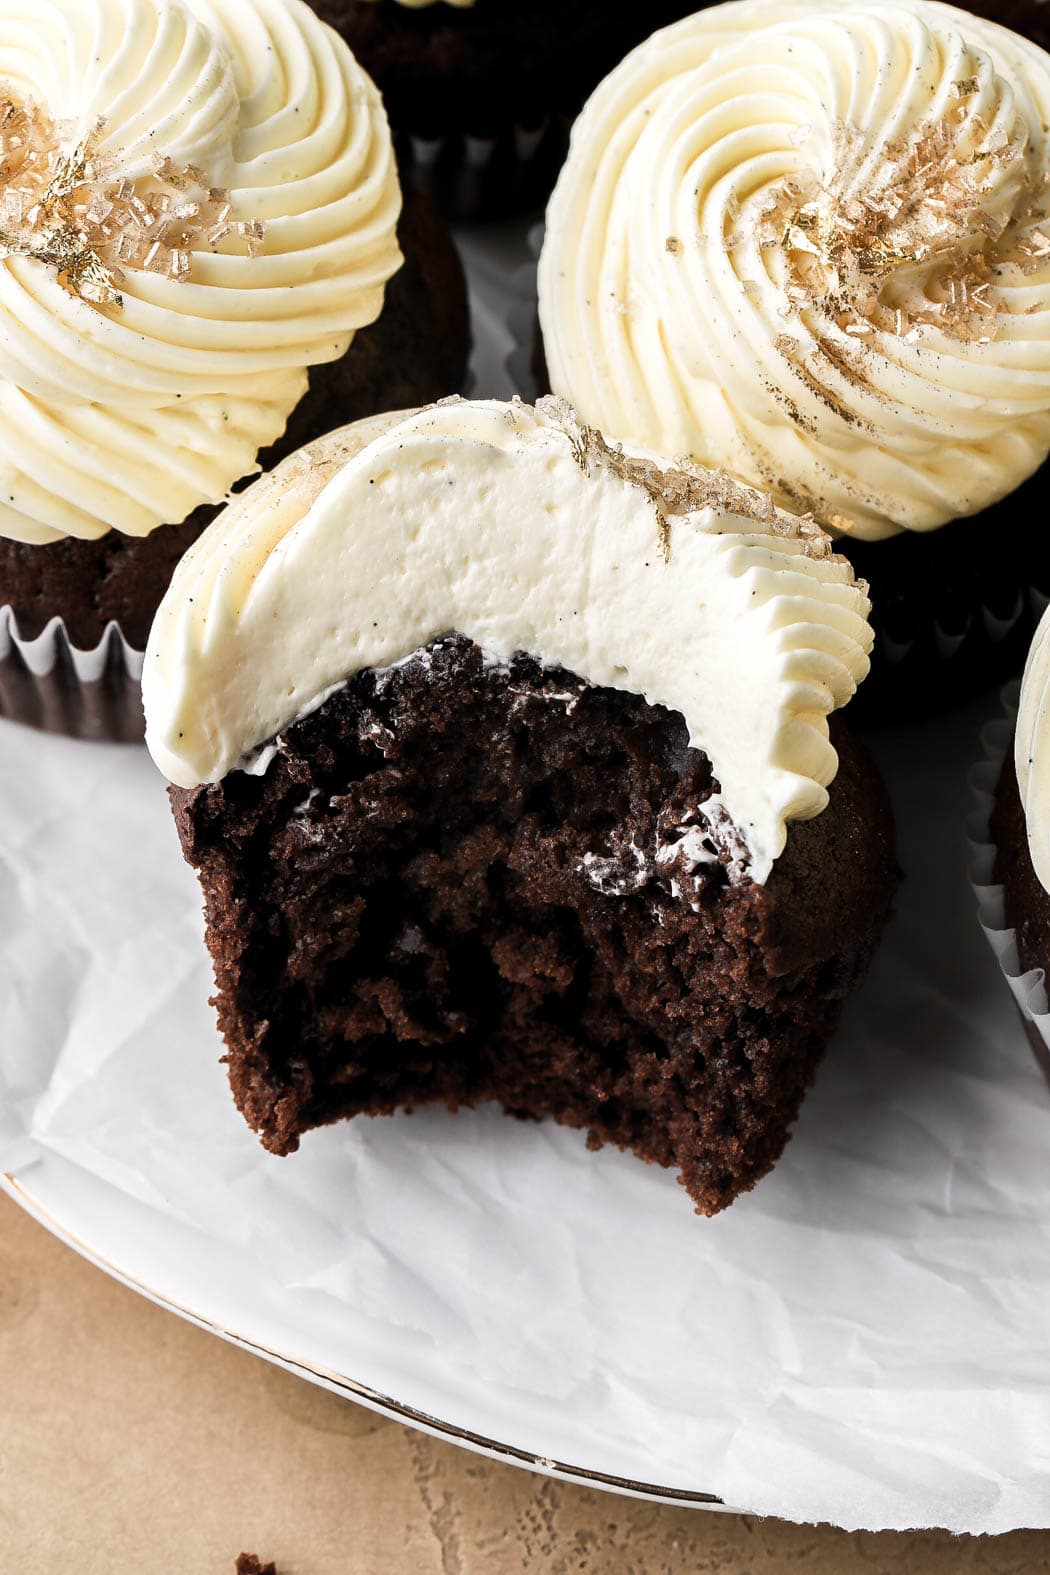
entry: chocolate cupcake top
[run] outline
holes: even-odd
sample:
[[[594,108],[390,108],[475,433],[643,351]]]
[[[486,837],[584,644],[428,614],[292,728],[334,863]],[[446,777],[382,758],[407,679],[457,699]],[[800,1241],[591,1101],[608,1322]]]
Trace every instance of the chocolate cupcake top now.
[[[850,698],[867,671],[871,638],[866,591],[813,522],[780,514],[765,496],[697,466],[671,471],[609,446],[563,404],[447,401],[419,412],[371,418],[310,445],[235,499],[183,559],[153,626],[143,676],[148,744],[161,770],[180,787],[216,781],[234,769],[265,770],[275,737],[361,669],[391,666],[441,635],[458,630],[499,661],[523,650],[546,664],[682,713],[692,742],[711,759],[722,795],[705,806],[705,826],[695,835],[724,837],[752,879],[763,882],[784,845],[787,820],[820,814],[838,763],[828,737],[827,715]]]
[[[540,311],[552,385],[602,430],[662,452],[719,463],[838,530],[869,539],[938,527],[1004,497],[1040,465],[1050,448],[1050,54],[1002,28],[934,0],[741,0],[712,7],[648,40],[600,86],[575,126],[571,152],[551,204],[540,270]]]
[[[1050,893],[1050,612],[1050,608],[1044,614],[1031,645],[1023,676],[1014,742],[1014,759],[1017,784],[1027,827],[1028,844],[1034,870],[1042,886]]]
[[[138,537],[225,497],[232,483],[253,469],[259,451],[277,439],[307,386],[307,367],[342,356],[356,330],[378,318],[386,283],[402,262],[396,240],[400,193],[387,124],[378,94],[340,39],[298,0],[9,0],[0,28],[0,533],[30,543],[100,536],[112,528]]]

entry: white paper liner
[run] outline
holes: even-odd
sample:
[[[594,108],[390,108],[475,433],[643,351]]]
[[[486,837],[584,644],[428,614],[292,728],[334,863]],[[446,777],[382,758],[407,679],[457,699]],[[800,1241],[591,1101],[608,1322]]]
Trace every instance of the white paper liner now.
[[[1003,887],[992,880],[997,850],[991,839],[990,822],[998,781],[1013,740],[1019,702],[1020,680],[1014,680],[1001,691],[1002,714],[988,723],[981,732],[982,757],[973,767],[969,777],[976,805],[966,824],[971,856],[970,879],[977,902],[978,919],[1019,1010],[1042,1069],[1050,1080],[1050,1010],[1044,969],[1023,969],[1018,952],[1016,931],[1006,924]]]
[[[73,644],[62,618],[53,617],[38,635],[32,639],[24,638],[19,634],[16,614],[10,606],[2,606],[0,610],[0,660],[17,651],[31,672],[38,677],[48,676],[64,654],[68,657],[78,677],[84,682],[96,682],[101,677],[108,656],[115,644],[128,677],[136,682],[141,682],[144,653],[131,646],[114,620],[107,624],[95,647],[85,648]]]
[[[39,634],[29,639],[20,634],[15,611],[8,605],[0,607],[0,717],[76,737],[123,742],[141,740],[143,729],[140,690],[144,654],[129,643],[117,623],[109,621],[96,645],[86,648],[74,644],[62,619],[54,616]]]

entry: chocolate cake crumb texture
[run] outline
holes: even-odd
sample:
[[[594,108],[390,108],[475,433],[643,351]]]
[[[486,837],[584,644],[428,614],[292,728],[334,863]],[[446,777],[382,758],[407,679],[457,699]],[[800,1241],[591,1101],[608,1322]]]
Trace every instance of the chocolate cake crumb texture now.
[[[262,1563],[257,1554],[241,1552],[236,1561],[236,1575],[277,1575],[276,1567],[273,1562]]]
[[[497,1099],[511,1115],[552,1118],[676,1170],[699,1211],[712,1214],[753,1184],[775,1163],[848,994],[862,978],[891,904],[896,879],[890,812],[874,767],[837,721],[833,723],[841,764],[825,813],[794,825],[767,887],[736,878],[717,840],[685,836],[716,786],[706,756],[690,748],[681,717],[518,655],[509,664],[488,663],[474,644],[454,634],[384,672],[362,671],[283,735],[263,776],[234,771],[218,784],[170,793],[185,854],[201,875],[231,1086],[240,1109],[273,1153],[289,1154],[310,1128],[358,1113],[377,1115],[436,1101],[452,1109]]]

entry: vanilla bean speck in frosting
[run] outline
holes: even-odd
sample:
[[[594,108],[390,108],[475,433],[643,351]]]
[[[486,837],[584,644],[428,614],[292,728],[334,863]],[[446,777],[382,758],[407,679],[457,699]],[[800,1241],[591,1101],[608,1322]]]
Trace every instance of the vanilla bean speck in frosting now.
[[[709,756],[722,791],[709,816],[715,835],[729,821],[748,851],[748,874],[763,883],[784,846],[787,821],[821,814],[837,767],[826,717],[848,701],[867,672],[871,641],[866,590],[814,523],[781,514],[765,496],[699,467],[671,471],[610,446],[559,400],[523,405],[455,400],[407,414],[370,418],[310,445],[234,499],[181,561],[153,626],[142,675],[148,744],[160,769],[178,786],[192,787],[250,766],[284,728],[315,709],[356,671],[393,665],[441,635],[457,630],[501,662],[522,651],[598,685],[633,693],[683,715],[691,742]]]
[[[0,535],[30,543],[101,536],[111,528],[138,537],[221,499],[278,437],[306,389],[308,367],[342,357],[356,331],[380,316],[386,284],[402,263],[395,236],[401,199],[387,124],[378,93],[339,38],[300,0],[0,0]]]
[[[712,7],[652,37],[599,87],[574,128],[572,150],[550,207],[540,271],[540,313],[552,387],[605,432],[662,453],[718,464],[838,530],[868,539],[932,529],[992,505],[1034,472],[1050,449],[1050,55],[1007,30],[934,0],[742,0]]]

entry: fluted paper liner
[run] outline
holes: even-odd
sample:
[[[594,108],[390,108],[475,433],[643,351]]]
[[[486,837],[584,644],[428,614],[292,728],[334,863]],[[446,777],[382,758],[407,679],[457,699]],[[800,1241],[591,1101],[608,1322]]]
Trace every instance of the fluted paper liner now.
[[[0,717],[40,729],[87,740],[117,742],[141,742],[144,731],[140,684],[144,654],[130,646],[116,622],[109,622],[96,646],[84,649],[73,644],[62,618],[52,618],[38,635],[30,639],[21,636],[12,607],[0,607]]]

